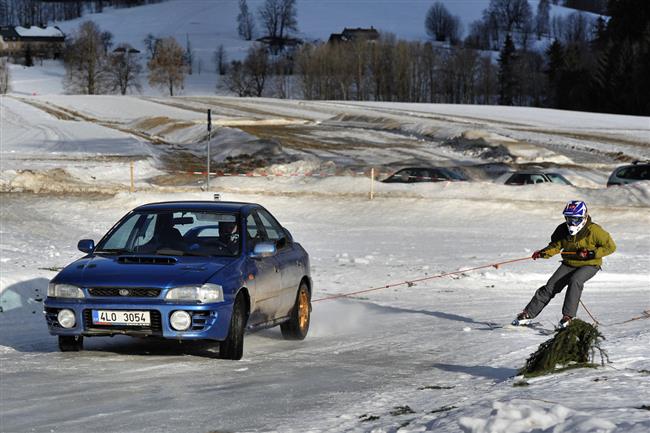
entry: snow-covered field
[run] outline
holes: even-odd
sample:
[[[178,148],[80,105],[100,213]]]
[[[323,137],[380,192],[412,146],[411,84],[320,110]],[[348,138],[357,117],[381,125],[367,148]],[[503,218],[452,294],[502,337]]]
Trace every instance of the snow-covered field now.
[[[99,430],[113,432],[206,431],[353,431],[592,432],[646,432],[650,427],[646,406],[650,403],[650,357],[647,319],[622,323],[650,308],[648,243],[650,218],[647,208],[598,206],[591,211],[595,220],[612,233],[619,250],[605,261],[604,270],[588,283],[582,300],[600,321],[612,363],[597,369],[584,369],[528,380],[528,386],[515,387],[517,370],[547,336],[541,331],[502,329],[557,266],[557,260],[531,261],[366,294],[357,299],[314,302],[312,329],[305,342],[285,342],[277,329],[247,335],[244,360],[236,363],[213,359],[204,347],[183,348],[171,343],[152,343],[124,338],[89,339],[84,353],[58,353],[55,338],[48,335],[40,304],[53,270],[80,256],[74,247],[78,238],[99,238],[120,216],[139,203],[175,199],[210,199],[209,193],[122,194],[113,197],[6,194],[2,196],[1,287],[0,339],[2,431],[77,432]],[[311,254],[316,298],[530,255],[533,249],[543,246],[560,218],[561,200],[545,204],[503,199],[477,201],[452,198],[381,198],[371,201],[359,198],[306,196],[296,197],[227,193],[223,199],[259,202],[272,211]],[[561,297],[553,301],[539,318],[548,331],[560,317]]]
[[[612,169],[636,159],[650,160],[650,118],[515,107],[283,100],[213,96],[217,80],[211,54],[222,43],[231,59],[242,58],[251,44],[236,37],[237,1],[176,0],[138,8],[113,10],[58,25],[68,34],[87,18],[115,34],[115,43],[128,42],[142,50],[145,35],[175,36],[183,45],[188,37],[203,70],[188,79],[182,97],[168,98],[145,86],[142,97],[62,95],[63,65],[49,60],[28,68],[11,64],[13,93],[0,99],[0,432],[344,432],[375,432],[570,433],[650,432],[650,322],[642,313],[650,309],[650,183],[604,188]],[[82,237],[98,239],[125,213],[142,202],[210,198],[219,191],[223,199],[257,202],[268,208],[310,252],[315,299],[525,257],[546,244],[567,199],[586,199],[594,219],[612,234],[619,248],[584,290],[583,301],[600,322],[612,363],[596,369],[577,369],[524,381],[516,373],[558,322],[563,295],[553,301],[540,317],[543,329],[511,329],[506,325],[557,267],[557,259],[526,261],[367,293],[357,298],[315,301],[311,331],[305,342],[288,342],[274,329],[248,335],[242,362],[216,360],[212,347],[143,341],[123,337],[87,339],[86,351],[60,354],[41,313],[48,281],[60,267],[81,256],[75,245]],[[432,1],[298,1],[299,36],[307,40],[324,39],[346,27],[374,27],[408,40],[425,40],[423,18]],[[408,164],[463,167],[472,182],[405,185],[373,183],[374,200],[369,200],[371,168],[382,177]],[[550,168],[568,177],[576,186],[541,185],[511,188],[502,184],[504,171],[535,166]],[[206,109],[213,112],[212,169],[245,176],[213,177],[210,192],[205,192],[205,176],[188,174],[206,169]],[[452,14],[460,15],[465,27],[479,16],[490,0],[442,0]],[[554,6],[552,14],[566,14],[572,11]],[[129,194],[132,166],[135,192]],[[252,11],[262,0],[249,0]]]
[[[0,432],[164,432],[168,431],[391,432],[647,432],[650,428],[650,336],[647,319],[632,320],[650,309],[650,186],[647,182],[621,187],[604,188],[611,169],[635,158],[650,159],[649,118],[522,108],[292,101],[214,97],[149,98],[103,96],[13,95],[0,99],[0,307]],[[183,199],[212,199],[212,192],[222,192],[222,199],[259,202],[279,218],[310,253],[317,298],[525,257],[546,244],[567,199],[586,199],[594,220],[610,231],[619,248],[585,289],[582,300],[600,322],[612,363],[598,369],[578,369],[522,382],[515,374],[560,318],[561,295],[539,316],[544,330],[503,328],[556,268],[558,260],[528,261],[368,293],[354,298],[315,302],[310,336],[302,343],[284,341],[276,328],[247,336],[242,362],[215,360],[211,348],[117,338],[89,339],[83,353],[59,353],[41,312],[47,283],[58,269],[81,255],[75,247],[80,238],[100,238],[123,213],[144,202]],[[213,164],[226,164],[228,156],[250,154],[269,164],[263,170],[288,177],[215,177],[206,193],[203,177],[177,173],[201,165],[205,154],[205,109],[214,112]],[[369,167],[387,171],[406,164],[463,166],[472,176],[472,182],[405,185],[374,183],[375,200],[369,200]],[[505,170],[541,163],[567,175],[577,186],[539,185],[512,188],[499,184],[489,167]],[[128,193],[130,163],[134,163],[136,193]],[[338,174],[316,178],[308,173]]]

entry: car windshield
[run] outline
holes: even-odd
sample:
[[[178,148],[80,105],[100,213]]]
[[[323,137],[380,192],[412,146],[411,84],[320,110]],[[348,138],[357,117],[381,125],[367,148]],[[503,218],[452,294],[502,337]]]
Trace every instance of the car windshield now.
[[[622,179],[639,180],[650,180],[650,165],[637,165],[625,167],[621,169],[617,172],[617,176]]]
[[[238,256],[241,250],[240,230],[238,214],[197,211],[158,211],[154,212],[136,212],[127,216],[100,241],[95,252],[102,254],[135,254],[158,255],[219,256]]]
[[[547,176],[552,182],[565,185],[573,185],[566,178],[559,174],[555,173],[547,173]]]

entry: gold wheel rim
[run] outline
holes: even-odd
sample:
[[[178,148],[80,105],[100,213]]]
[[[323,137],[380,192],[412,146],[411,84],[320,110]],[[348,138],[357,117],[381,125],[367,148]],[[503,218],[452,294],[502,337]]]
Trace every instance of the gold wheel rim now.
[[[307,292],[305,290],[301,290],[299,296],[299,309],[298,313],[299,323],[300,329],[304,330],[308,324],[309,316],[309,304]]]

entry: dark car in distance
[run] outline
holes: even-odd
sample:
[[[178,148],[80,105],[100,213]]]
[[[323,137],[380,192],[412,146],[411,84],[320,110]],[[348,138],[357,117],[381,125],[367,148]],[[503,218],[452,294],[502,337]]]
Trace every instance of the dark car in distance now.
[[[44,309],[49,332],[57,336],[61,352],[82,350],[84,337],[123,335],[138,337],[152,337],[173,340],[205,340],[219,342],[219,357],[226,359],[241,359],[243,353],[244,331],[280,325],[284,338],[302,340],[307,336],[310,320],[312,284],[308,254],[284,227],[262,206],[250,203],[195,201],[150,203],[136,208],[121,219],[96,245],[89,239],[79,241],[78,248],[87,255],[66,266],[50,283]]]
[[[403,168],[381,181],[385,183],[416,183],[420,182],[467,181],[468,179],[464,174],[457,170],[448,168],[422,167],[411,167],[407,168]]]
[[[623,185],[637,182],[650,180],[650,162],[645,162],[635,161],[634,163],[616,168],[610,176],[607,182],[607,187],[615,185]]]
[[[555,172],[545,171],[519,171],[511,174],[505,181],[505,185],[526,185],[533,184],[554,183],[562,185],[573,185],[570,181],[560,174]]]

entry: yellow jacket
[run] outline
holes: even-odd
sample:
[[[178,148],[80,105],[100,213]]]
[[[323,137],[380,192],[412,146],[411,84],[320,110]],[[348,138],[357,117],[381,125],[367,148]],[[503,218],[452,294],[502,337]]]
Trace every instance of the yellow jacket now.
[[[557,227],[551,237],[551,242],[544,248],[540,252],[542,258],[549,258],[561,252],[577,252],[584,249],[590,251],[594,251],[595,255],[593,259],[582,259],[576,255],[568,254],[563,256],[563,263],[569,266],[575,267],[588,266],[601,266],[603,257],[611,254],[616,250],[616,246],[609,233],[597,224],[592,222],[589,216],[586,225],[574,236],[570,235],[565,222]]]

